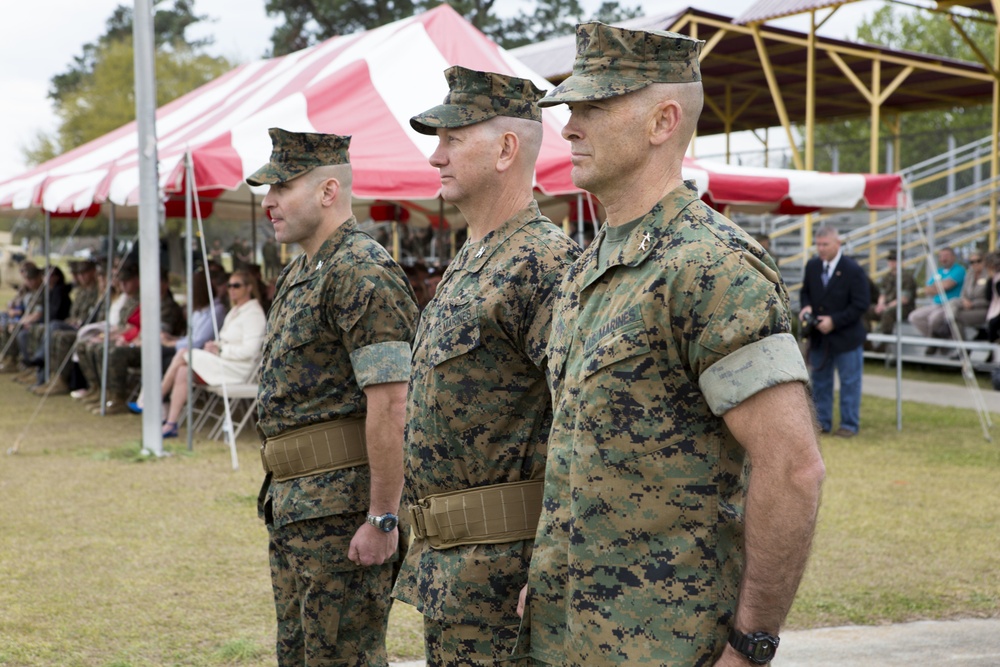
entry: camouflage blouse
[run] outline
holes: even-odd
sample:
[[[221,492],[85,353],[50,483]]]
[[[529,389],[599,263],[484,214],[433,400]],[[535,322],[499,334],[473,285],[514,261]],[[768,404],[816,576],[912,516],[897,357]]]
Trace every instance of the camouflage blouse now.
[[[607,226],[571,270],[554,306],[549,362],[554,412],[542,513],[530,573],[530,648],[533,658],[559,665],[709,665],[723,648],[737,599],[743,561],[744,451],[727,429],[721,415],[756,392],[779,383],[808,380],[804,364],[791,333],[787,293],[769,256],[735,225],[703,204],[690,183],[669,193],[639,222],[603,268],[598,264],[598,249],[607,234]]]
[[[353,215],[326,240],[311,261],[304,253],[290,263],[279,278],[269,315],[258,392],[259,433],[272,438],[289,430],[347,417],[366,414],[364,386],[409,380],[410,348],[418,315],[413,294],[403,272],[382,246],[358,229]],[[367,465],[271,484],[266,497],[271,501],[275,528],[294,521],[368,509],[369,473]]]
[[[416,341],[407,412],[404,506],[430,494],[543,477],[546,443],[552,415],[545,373],[553,291],[578,253],[578,246],[542,215],[534,202],[477,243],[466,243],[447,270],[433,299],[423,311]],[[495,625],[516,623],[517,596],[526,579],[531,542],[461,546],[443,550],[431,549],[424,539],[414,539],[393,595],[419,608],[426,617],[453,622]]]

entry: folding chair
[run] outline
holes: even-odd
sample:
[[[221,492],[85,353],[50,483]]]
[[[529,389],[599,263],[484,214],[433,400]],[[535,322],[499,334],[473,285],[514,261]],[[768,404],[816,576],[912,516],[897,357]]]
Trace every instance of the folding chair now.
[[[246,383],[244,384],[226,384],[226,391],[230,404],[230,410],[233,427],[233,438],[236,439],[247,424],[256,414],[257,397],[258,387],[257,383]],[[195,421],[195,429],[200,430],[208,427],[208,439],[225,440],[225,407],[223,403],[223,386],[203,386],[202,388],[209,396],[210,405],[203,411],[201,417]]]

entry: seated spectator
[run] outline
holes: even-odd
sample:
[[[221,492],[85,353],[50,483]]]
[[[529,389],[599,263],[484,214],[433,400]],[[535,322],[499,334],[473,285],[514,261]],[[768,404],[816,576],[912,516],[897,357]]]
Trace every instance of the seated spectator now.
[[[266,327],[266,317],[258,299],[257,284],[248,270],[240,270],[232,272],[228,285],[231,306],[217,340],[206,343],[203,350],[192,350],[191,368],[201,382],[212,385],[248,382],[259,364]],[[188,398],[187,367],[187,355],[177,354],[164,376],[162,391],[165,397],[169,391],[170,403],[166,420],[163,427],[163,438],[176,437],[180,414]]]
[[[70,262],[74,285],[72,304],[68,318],[64,320],[52,320],[50,324],[47,341],[38,347],[30,363],[38,367],[36,386],[31,389],[38,395],[56,395],[69,393],[72,368],[68,358],[72,352],[79,328],[103,318],[104,313],[100,306],[102,293],[99,286],[99,279],[96,264],[90,260]],[[44,377],[44,344],[50,345],[50,365],[52,376],[48,385],[43,385]]]
[[[114,340],[114,345],[109,351],[108,368],[106,381],[107,397],[103,412],[106,415],[124,414],[130,412],[127,401],[129,391],[128,380],[128,368],[141,366],[142,352],[141,325],[141,306],[138,306],[128,320],[128,328]],[[161,306],[160,313],[161,331],[176,336],[183,332],[186,327],[186,320],[183,309],[175,300],[169,288],[168,273],[164,270],[161,274],[160,283],[160,293]],[[92,408],[92,414],[102,414],[101,405]]]
[[[938,251],[938,270],[928,278],[926,285],[921,291],[922,296],[933,297],[933,303],[916,309],[910,313],[908,320],[925,338],[933,337],[935,332],[947,327],[947,302],[960,297],[965,276],[965,268],[956,261],[956,256],[952,248],[946,247]],[[937,353],[936,347],[927,347],[927,354]]]
[[[0,360],[0,373],[9,373],[23,371],[18,363],[19,349],[17,345],[17,334],[21,331],[23,319],[41,305],[43,296],[43,273],[34,263],[26,261],[20,266],[21,284],[12,300],[8,304],[6,311],[0,317]]]
[[[222,325],[226,312],[226,306],[220,301],[214,301],[214,309],[210,297],[211,283],[202,270],[193,275],[192,288],[191,344],[192,349],[202,349],[206,343],[214,338],[216,323]],[[186,355],[189,344],[188,335],[179,337],[163,330],[161,334],[163,366],[169,368],[175,355]],[[144,394],[140,393],[139,398],[134,402],[128,403],[129,410],[137,414],[142,412]]]
[[[41,344],[46,337],[44,298],[31,311],[22,317],[20,330],[17,334],[17,342],[21,357],[22,373],[15,377],[15,381],[22,384],[35,385],[38,378],[35,362],[36,353],[40,353],[41,363],[44,364],[44,349]],[[59,325],[68,317],[72,307],[72,300],[70,294],[72,287],[66,281],[65,276],[61,268],[53,266],[48,271],[48,316],[50,324]]]
[[[1000,339],[1000,252],[991,252],[984,257],[984,269],[988,277],[991,300],[986,315],[986,336],[988,342],[993,343]]]
[[[984,268],[983,262],[984,256],[982,252],[976,251],[969,257],[969,268],[966,273],[959,298],[949,302],[957,325],[957,331],[959,339],[963,339],[965,326],[977,329],[984,328],[986,323],[986,314],[991,301],[990,280]],[[943,338],[951,338],[951,333],[946,326],[943,330],[934,332],[936,336]]]
[[[917,287],[912,271],[903,267],[901,277],[902,291],[898,300],[896,295],[898,262],[896,249],[890,249],[887,256],[888,270],[883,276],[879,284],[879,295],[870,312],[870,318],[875,324],[875,332],[885,334],[893,334],[896,322],[897,302],[901,304],[903,318],[907,318],[915,307]],[[882,343],[875,343],[872,348],[877,350],[882,347]]]
[[[139,305],[139,280],[138,265],[131,262],[122,267],[113,278],[110,290],[106,284],[106,274],[101,270],[99,280],[104,298],[110,300],[105,319],[83,326],[77,333],[73,357],[79,371],[80,386],[71,391],[71,397],[81,401],[83,405],[91,407],[100,401],[99,385],[103,360],[103,343],[106,330],[111,340],[126,329],[128,320]]]
[[[192,292],[191,347],[195,349],[202,349],[206,343],[214,338],[215,332],[215,322],[221,324],[225,318],[226,306],[221,300],[215,300],[210,297],[211,284],[202,270],[193,275]],[[171,350],[169,356],[171,360],[176,352],[186,350],[189,346],[188,335],[178,337],[164,331],[161,335],[161,341],[165,349]]]

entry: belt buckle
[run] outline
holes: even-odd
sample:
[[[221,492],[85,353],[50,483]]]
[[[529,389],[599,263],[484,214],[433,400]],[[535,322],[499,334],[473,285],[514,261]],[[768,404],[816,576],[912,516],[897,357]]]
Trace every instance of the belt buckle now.
[[[265,474],[271,472],[267,462],[265,452],[266,443],[262,443],[260,447],[260,453],[262,465],[264,470]]]
[[[421,539],[426,539],[426,526],[423,513],[425,508],[418,503],[409,506],[408,509],[411,519],[411,527],[414,537]]]

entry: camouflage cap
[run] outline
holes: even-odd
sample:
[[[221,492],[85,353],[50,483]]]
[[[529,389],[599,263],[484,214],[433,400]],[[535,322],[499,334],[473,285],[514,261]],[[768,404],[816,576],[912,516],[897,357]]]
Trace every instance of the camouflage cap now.
[[[541,122],[542,116],[537,103],[544,93],[529,80],[501,74],[477,71],[458,66],[453,66],[444,71],[450,89],[443,103],[410,119],[411,126],[418,132],[429,135],[435,135],[438,128],[457,128],[485,121],[497,116],[505,116],[527,119]]]
[[[253,186],[287,182],[320,166],[349,164],[348,149],[351,137],[332,134],[290,132],[279,128],[270,128],[269,133],[273,147],[270,161],[247,178],[246,182]]]
[[[597,21],[577,25],[577,53],[572,74],[538,103],[541,108],[563,103],[612,98],[639,90],[653,83],[688,83],[701,81],[699,54],[704,42],[676,33],[661,31],[637,31],[610,26]]]

